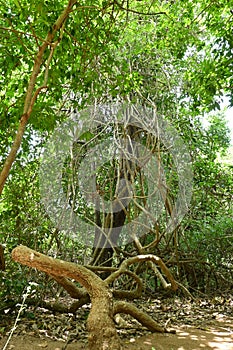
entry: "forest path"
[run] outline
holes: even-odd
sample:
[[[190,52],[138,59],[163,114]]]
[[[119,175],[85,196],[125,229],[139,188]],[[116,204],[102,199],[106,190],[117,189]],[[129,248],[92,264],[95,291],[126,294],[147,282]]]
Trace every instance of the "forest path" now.
[[[207,329],[198,329],[194,327],[185,325],[176,327],[176,334],[150,334],[137,338],[132,338],[129,340],[123,342],[123,350],[199,350],[203,349],[216,350],[233,350],[233,324],[228,322],[215,322],[215,324]],[[6,350],[43,350],[41,349],[50,350],[84,350],[86,345],[79,341],[68,344],[65,348],[65,343],[61,341],[54,341],[45,337],[41,338],[25,334],[23,335],[13,336]],[[7,339],[5,336],[4,338],[0,340],[0,349],[2,349]]]

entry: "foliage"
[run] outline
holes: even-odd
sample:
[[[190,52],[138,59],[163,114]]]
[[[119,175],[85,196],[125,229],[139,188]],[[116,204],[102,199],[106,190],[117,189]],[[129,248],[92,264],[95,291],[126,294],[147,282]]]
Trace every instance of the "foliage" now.
[[[59,122],[89,104],[125,100],[156,107],[157,113],[162,115],[173,124],[189,148],[193,163],[194,179],[194,189],[190,213],[179,229],[181,255],[191,251],[216,267],[231,263],[229,255],[223,261],[225,248],[232,248],[228,232],[232,224],[232,178],[231,169],[222,167],[218,161],[229,145],[229,135],[223,115],[216,113],[223,95],[229,95],[233,106],[232,87],[232,39],[231,34],[233,1],[217,0],[211,3],[207,1],[115,1],[111,2],[96,0],[76,3],[63,26],[45,51],[34,91],[41,86],[47,76],[47,90],[39,94],[32,110],[20,149],[0,202],[0,240],[6,244],[7,270],[15,278],[11,280],[2,272],[5,295],[12,295],[12,290],[20,295],[29,277],[34,278],[33,274],[21,279],[22,269],[11,262],[9,254],[13,247],[21,243],[67,260],[85,263],[92,251],[83,252],[85,248],[55,228],[44,211],[39,198],[38,170],[44,143]],[[35,56],[53,27],[54,23],[67,4],[65,0],[53,1],[40,0],[36,2],[16,1],[5,1],[0,8],[0,42],[1,46],[0,67],[1,90],[0,95],[0,163],[2,167],[11,147],[24,105],[29,79],[35,63]],[[107,200],[113,194],[116,184],[113,179],[115,164],[105,164],[98,175],[101,186],[105,186]],[[166,155],[163,160],[171,180],[171,194],[176,195],[176,175],[173,171],[172,160]],[[159,254],[173,254],[175,249],[170,238],[154,249]],[[95,135],[86,133],[82,139],[90,144]],[[210,110],[208,127],[204,130],[202,121]],[[150,232],[145,242],[150,245],[154,237]],[[147,138],[141,135],[141,143],[146,144]],[[98,140],[109,137],[105,132]],[[128,245],[127,250],[134,252],[134,247]],[[163,220],[168,217],[165,209]]]

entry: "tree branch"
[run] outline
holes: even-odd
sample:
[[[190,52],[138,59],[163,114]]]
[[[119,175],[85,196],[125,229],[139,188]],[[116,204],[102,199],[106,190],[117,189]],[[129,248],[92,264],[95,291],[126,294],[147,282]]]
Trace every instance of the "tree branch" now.
[[[16,262],[20,262],[21,264],[36,268],[53,276],[64,277],[70,278],[76,280],[85,287],[90,296],[97,293],[97,295],[101,289],[101,293],[104,293],[106,289],[104,283],[96,274],[82,266],[69,262],[67,262],[47,256],[41,253],[35,251],[27,247],[22,245],[15,248],[12,252],[12,257]]]
[[[59,29],[62,27],[68,16],[73,6],[77,2],[74,0],[70,0],[67,6],[63,11],[54,24],[51,32],[49,31],[43,43],[39,48],[34,62],[34,66],[31,74],[25,98],[23,113],[20,119],[19,127],[18,128],[15,139],[12,146],[9,154],[4,163],[3,168],[0,174],[0,196],[2,192],[6,181],[13,163],[16,157],[16,155],[20,147],[25,130],[27,123],[33,108],[35,102],[37,97],[41,90],[45,88],[44,86],[38,88],[34,94],[33,93],[36,83],[37,78],[39,74],[43,61],[43,57],[46,50],[49,45],[51,45],[54,38]]]
[[[123,301],[119,301],[114,304],[114,308],[113,311],[114,315],[121,313],[128,314],[135,318],[138,321],[144,326],[148,328],[151,332],[170,333],[174,333],[174,329],[173,331],[169,331],[164,327],[161,326],[148,315],[142,311],[137,309],[135,306],[129,303]]]
[[[76,299],[80,299],[87,295],[87,293],[84,289],[80,288],[77,287],[73,282],[66,278],[61,276],[53,275],[51,274],[50,276],[60,285],[65,289],[72,298]]]
[[[12,258],[16,261],[28,266],[37,268],[40,270],[52,275],[74,279],[80,283],[87,291],[90,296],[92,305],[87,321],[89,350],[97,350],[102,349],[117,350],[121,350],[120,340],[115,328],[113,320],[113,315],[112,294],[110,290],[101,279],[96,274],[82,266],[49,257],[24,246],[17,246],[12,252]]]
[[[151,13],[146,13],[139,11],[131,9],[128,7],[126,8],[121,5],[118,1],[115,1],[115,4],[121,9],[125,11],[140,15],[151,16],[166,15],[167,17],[167,13],[164,11],[157,12]]]
[[[163,278],[162,281],[161,281],[166,288],[171,287],[174,291],[178,289],[178,286],[171,273],[167,267],[161,259],[161,258],[151,254],[146,254],[148,255],[138,255],[134,257],[129,258],[123,261],[119,269],[111,274],[106,280],[105,278],[105,283],[109,284],[111,283],[122,274],[126,272],[128,267],[133,264],[145,261],[148,261],[155,264],[159,266],[169,281],[171,285],[169,286]],[[149,265],[153,270],[155,273],[153,265]]]

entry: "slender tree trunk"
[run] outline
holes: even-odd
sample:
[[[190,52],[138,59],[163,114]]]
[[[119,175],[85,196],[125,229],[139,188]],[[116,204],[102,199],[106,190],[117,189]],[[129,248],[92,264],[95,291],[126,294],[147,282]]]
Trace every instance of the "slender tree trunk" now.
[[[52,31],[49,31],[41,46],[39,47],[36,55],[32,72],[30,78],[27,90],[25,97],[23,113],[21,117],[16,135],[13,144],[0,173],[0,196],[2,192],[6,181],[11,169],[12,165],[15,160],[16,156],[21,144],[25,130],[27,124],[37,98],[42,89],[47,89],[48,72],[50,63],[52,59],[53,53],[55,48],[61,39],[60,37],[56,42],[53,42],[56,34],[61,28],[64,24],[73,6],[76,2],[76,0],[70,0],[67,6],[57,19],[55,23],[51,25]],[[37,78],[40,72],[44,57],[44,53],[49,46],[51,50],[49,57],[47,61],[43,85],[39,87],[34,91],[36,84]]]

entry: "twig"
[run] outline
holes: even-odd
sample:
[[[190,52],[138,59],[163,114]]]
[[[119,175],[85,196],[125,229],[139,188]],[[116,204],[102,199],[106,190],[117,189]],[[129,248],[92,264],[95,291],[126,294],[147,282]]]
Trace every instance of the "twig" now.
[[[25,294],[23,294],[23,300],[19,310],[15,321],[8,338],[2,350],[6,350],[9,343],[13,335],[13,334],[17,327],[17,324],[20,320],[20,316],[22,312],[25,308],[25,302],[27,298],[30,293],[31,289],[31,286],[28,286]]]

